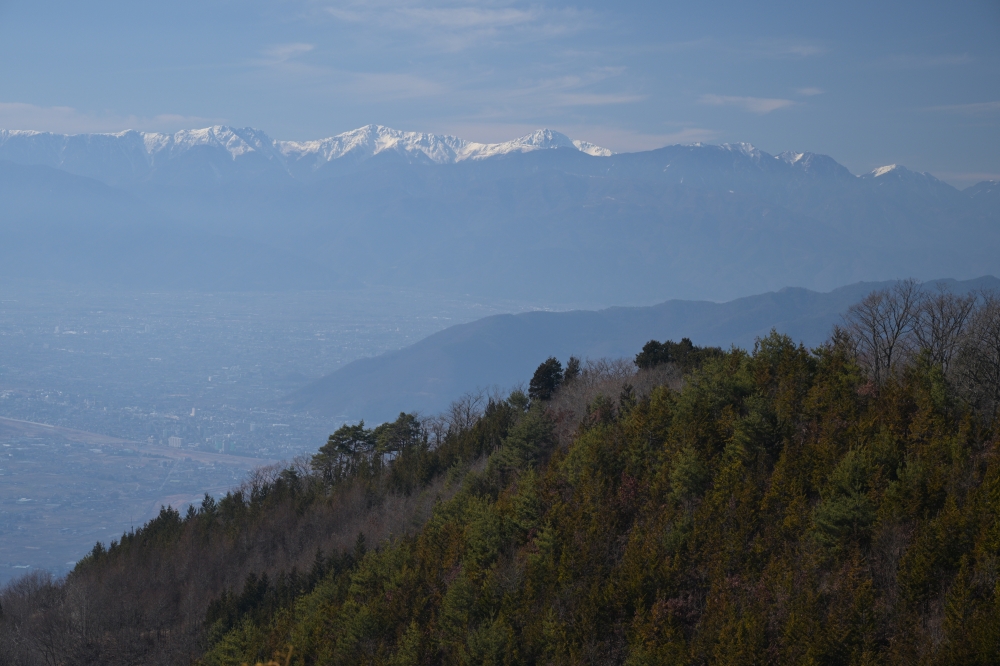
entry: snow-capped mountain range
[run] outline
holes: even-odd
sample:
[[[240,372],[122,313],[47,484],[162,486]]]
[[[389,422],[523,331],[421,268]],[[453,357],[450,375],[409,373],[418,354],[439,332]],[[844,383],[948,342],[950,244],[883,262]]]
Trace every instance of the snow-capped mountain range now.
[[[275,140],[259,129],[222,126],[180,131],[172,134],[142,132],[131,130],[117,133],[65,135],[23,130],[0,130],[0,158],[18,163],[48,166],[113,182],[143,178],[149,171],[194,153],[214,153],[235,162],[265,162],[296,175],[317,170],[338,159],[359,162],[384,153],[396,153],[410,162],[447,164],[546,149],[569,149],[595,156],[611,156],[612,151],[584,141],[575,141],[558,131],[541,129],[507,142],[490,144],[464,140],[454,136],[401,131],[379,125],[369,125],[328,138],[302,142]]]
[[[370,125],[318,141],[301,142],[274,141],[275,149],[286,159],[312,159],[321,164],[352,154],[371,156],[391,150],[410,156],[421,156],[432,163],[443,164],[480,159],[511,153],[558,148],[578,150],[593,156],[610,156],[613,152],[585,141],[573,140],[559,132],[548,129],[539,129],[527,135],[502,143],[488,144],[468,141],[454,136],[401,131],[377,125]]]
[[[140,133],[63,135],[0,130],[0,279],[31,277],[165,287],[228,289],[293,287],[315,289],[370,284],[571,303],[639,301],[667,297],[726,299],[794,284],[820,290],[860,280],[1000,274],[1000,184],[987,181],[961,191],[929,175],[891,164],[857,176],[828,155],[795,151],[772,155],[747,143],[675,145],[643,152],[618,154],[547,129],[496,145],[371,125],[322,140],[302,142],[276,141],[262,131],[219,126],[170,134]]]
[[[208,159],[214,163],[214,176],[223,177],[223,171],[246,166],[255,171],[281,171],[295,177],[308,177],[337,162],[354,165],[379,155],[394,155],[414,164],[453,164],[513,154],[558,149],[582,153],[594,157],[612,157],[616,153],[592,143],[572,139],[556,130],[544,129],[501,143],[479,143],[448,135],[402,131],[378,125],[369,125],[323,139],[299,142],[275,140],[259,129],[222,126],[185,130],[170,134],[130,130],[116,133],[70,135],[21,130],[0,130],[0,159],[20,164],[47,166],[116,185],[141,182],[155,172],[176,163],[181,167],[193,168],[192,160]],[[797,172],[841,179],[850,178],[854,175],[830,157],[813,153],[786,151],[773,156],[747,143],[726,143],[718,146],[699,144],[682,147],[710,154],[732,154],[763,170],[780,164]],[[897,165],[887,165],[862,175],[858,178],[919,181],[932,186],[949,187],[929,174],[915,173]]]

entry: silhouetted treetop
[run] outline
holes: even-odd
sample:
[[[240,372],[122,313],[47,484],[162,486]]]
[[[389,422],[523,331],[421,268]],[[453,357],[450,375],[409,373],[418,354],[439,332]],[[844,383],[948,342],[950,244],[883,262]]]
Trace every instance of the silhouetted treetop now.
[[[689,338],[685,337],[678,343],[668,340],[662,343],[651,339],[636,356],[634,363],[639,369],[649,369],[662,364],[675,363],[684,373],[700,366],[706,359],[720,356],[723,351],[718,347],[696,347]]]
[[[550,357],[539,365],[530,381],[528,396],[532,401],[548,401],[563,382],[563,371],[562,364],[554,357]]]

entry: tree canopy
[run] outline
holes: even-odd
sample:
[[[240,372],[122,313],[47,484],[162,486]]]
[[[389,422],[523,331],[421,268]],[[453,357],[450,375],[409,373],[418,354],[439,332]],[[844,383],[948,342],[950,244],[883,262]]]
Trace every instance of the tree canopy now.
[[[712,347],[699,347],[694,345],[690,339],[685,337],[678,343],[668,340],[662,343],[651,339],[636,356],[634,361],[636,366],[641,369],[649,369],[663,364],[674,363],[684,372],[690,371],[701,364],[705,359],[721,355],[721,349]]]
[[[530,381],[528,395],[531,400],[546,401],[550,399],[563,381],[563,371],[562,364],[554,357],[550,357],[539,365]]]

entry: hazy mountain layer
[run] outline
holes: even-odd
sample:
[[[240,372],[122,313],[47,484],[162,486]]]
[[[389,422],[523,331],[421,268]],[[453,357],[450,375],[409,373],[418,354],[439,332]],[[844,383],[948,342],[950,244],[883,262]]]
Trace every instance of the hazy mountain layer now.
[[[341,288],[356,285],[402,286],[488,298],[516,298],[544,305],[650,303],[673,297],[724,300],[793,285],[824,291],[854,281],[949,275],[964,278],[1000,272],[1000,189],[987,181],[961,192],[932,176],[892,165],[856,177],[829,156],[789,151],[773,157],[747,144],[674,146],[652,151],[616,155],[545,129],[504,144],[479,144],[455,138],[369,126],[328,139],[300,143],[275,141],[259,130],[218,127],[173,134],[57,135],[20,132],[0,132],[0,275],[161,288]]]
[[[401,411],[439,412],[465,392],[496,386],[507,388],[529,377],[540,362],[553,354],[565,362],[570,355],[587,358],[634,356],[648,340],[692,338],[697,344],[752,349],[756,338],[765,337],[772,327],[811,347],[825,341],[848,307],[884,284],[859,283],[824,294],[795,288],[719,303],[674,300],[648,307],[615,307],[600,311],[540,312],[491,316],[471,323],[452,326],[404,349],[353,362],[289,396],[287,403],[294,408],[373,423],[395,418]],[[950,280],[940,282],[955,292],[1000,288],[999,279],[988,277],[962,282]]]

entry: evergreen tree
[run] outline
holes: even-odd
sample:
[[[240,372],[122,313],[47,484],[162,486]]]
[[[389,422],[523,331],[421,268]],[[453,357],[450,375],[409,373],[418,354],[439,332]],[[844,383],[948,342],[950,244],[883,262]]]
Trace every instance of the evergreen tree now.
[[[529,398],[533,401],[549,401],[563,381],[563,369],[561,363],[554,357],[550,357],[538,366],[529,384]]]
[[[581,363],[580,359],[574,356],[571,356],[568,361],[564,372],[563,381],[564,383],[568,383],[576,379],[581,374]]]

